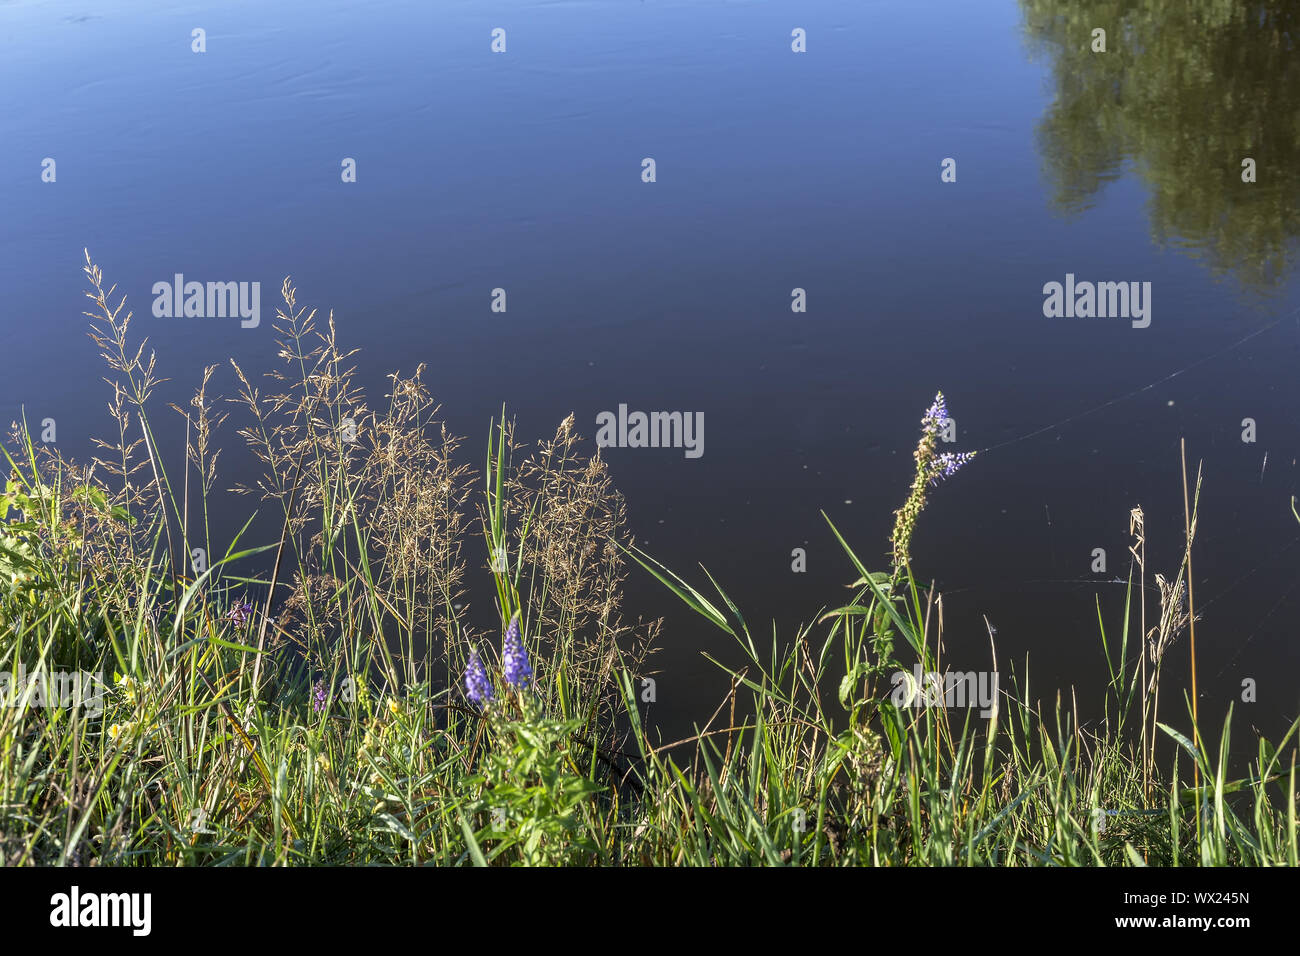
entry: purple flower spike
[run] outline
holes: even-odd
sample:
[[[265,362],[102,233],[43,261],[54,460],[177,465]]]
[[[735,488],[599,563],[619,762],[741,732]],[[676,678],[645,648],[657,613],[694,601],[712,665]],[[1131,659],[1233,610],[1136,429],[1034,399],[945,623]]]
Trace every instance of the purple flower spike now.
[[[949,418],[944,397],[940,391],[936,396],[934,401],[923,417],[922,424],[924,431],[932,428],[936,431],[942,430]]]
[[[313,708],[316,713],[320,713],[325,710],[328,698],[325,686],[323,680],[318,680],[313,687]]]
[[[251,602],[246,600],[241,603],[237,603],[232,606],[226,615],[227,619],[231,621],[238,627],[243,627],[248,621],[252,615],[253,609]]]
[[[493,689],[485,668],[476,650],[472,650],[467,665],[465,676],[465,683],[466,695],[470,701],[480,706],[484,706],[492,701],[494,697]]]
[[[517,612],[512,617],[505,636],[503,651],[503,669],[507,683],[514,688],[522,688],[532,680],[533,673],[520,637],[519,616]]]

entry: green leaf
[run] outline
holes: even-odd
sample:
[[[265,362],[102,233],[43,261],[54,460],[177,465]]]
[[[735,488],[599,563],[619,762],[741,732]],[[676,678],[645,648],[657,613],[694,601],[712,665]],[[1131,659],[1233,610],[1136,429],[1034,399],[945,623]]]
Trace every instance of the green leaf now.
[[[865,662],[858,661],[849,672],[844,675],[839,687],[839,700],[844,707],[849,708],[849,700],[858,682],[869,669]]]

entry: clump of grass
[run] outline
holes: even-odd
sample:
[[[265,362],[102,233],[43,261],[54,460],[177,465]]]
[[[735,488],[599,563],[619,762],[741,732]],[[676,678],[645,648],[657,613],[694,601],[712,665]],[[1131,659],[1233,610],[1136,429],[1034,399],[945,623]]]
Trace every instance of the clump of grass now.
[[[946,412],[940,395],[923,422],[912,493],[898,515],[891,566],[871,571],[841,537],[852,597],[761,652],[740,610],[715,583],[713,599],[636,548],[603,460],[584,454],[571,417],[532,449],[520,443],[506,414],[491,424],[482,476],[460,460],[461,442],[442,425],[422,372],[394,376],[376,410],[360,388],[331,318],[319,323],[287,280],[276,322],[280,361],[266,390],[233,365],[234,399],[222,401],[217,366],[207,368],[183,415],[188,441],[174,458],[157,440],[151,417],[160,383],[152,354],[130,338],[130,316],[87,256],[93,338],[107,359],[114,435],[85,468],[49,452],[15,423],[0,531],[0,684],[19,690],[0,711],[0,864],[353,864],[1026,865],[1296,863],[1295,725],[1275,747],[1262,740],[1247,776],[1228,778],[1228,720],[1216,749],[1207,749],[1193,712],[1179,730],[1158,708],[1161,659],[1190,620],[1176,583],[1163,585],[1160,622],[1137,641],[1151,650],[1129,659],[1129,614],[1101,641],[1111,667],[1104,721],[1084,726],[1071,706],[1043,711],[1020,674],[1000,696],[987,724],[942,708],[900,706],[887,686],[910,659],[936,671],[943,656],[942,597],[913,576],[909,540],[930,485],[966,460],[935,450]],[[636,693],[659,629],[622,620],[621,593],[629,556],[740,645],[746,664],[726,671],[731,692],[689,740],[663,744],[642,724]],[[241,490],[261,508],[228,541],[207,517],[220,483],[220,437],[231,417],[262,474]],[[99,707],[46,706],[35,686],[73,667],[102,675],[109,687]],[[1135,511],[1134,569],[1146,575],[1141,513]],[[1156,733],[1175,743],[1170,766],[1157,763]],[[485,582],[491,598],[479,614],[475,582]]]
[[[539,663],[538,712],[609,776],[616,770],[616,667],[644,668],[655,627],[624,624],[619,609],[626,519],[602,461],[580,455],[570,419],[551,442],[491,461],[486,492],[475,516],[473,472],[422,383],[423,368],[393,377],[378,411],[370,407],[332,322],[301,306],[288,280],[275,321],[279,361],[266,387],[233,362],[234,397],[218,396],[219,367],[208,367],[183,415],[188,442],[175,461],[159,443],[153,422],[161,380],[146,342],[134,342],[131,315],[87,256],[92,338],[107,361],[114,431],[87,470],[50,453],[16,422],[4,506],[1,666],[14,679],[84,667],[111,685],[103,708],[25,706],[0,710],[5,862],[291,862],[456,861],[466,854],[464,829],[487,784],[474,785],[499,736],[513,732],[470,707],[457,684],[470,648],[484,643],[466,586],[477,541],[508,532],[514,558],[493,574],[505,598],[487,610],[506,624],[524,594],[529,648],[548,651]],[[220,435],[229,418],[262,470],[254,482],[236,488],[279,527],[270,541],[249,545],[257,513],[227,541],[208,518],[220,481]],[[451,800],[431,814],[434,793]]]

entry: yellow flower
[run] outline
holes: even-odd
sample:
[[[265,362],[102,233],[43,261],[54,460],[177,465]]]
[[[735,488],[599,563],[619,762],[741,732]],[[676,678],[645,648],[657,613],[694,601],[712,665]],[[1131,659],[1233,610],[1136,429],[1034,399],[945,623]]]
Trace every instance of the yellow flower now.
[[[135,704],[140,686],[138,682],[129,676],[125,676],[120,681],[121,687],[128,703]]]
[[[316,764],[318,769],[323,772],[328,772],[331,766],[327,757],[323,754],[319,754],[316,759]]]
[[[395,716],[399,714],[401,709],[399,703],[394,699],[390,699],[388,702],[388,707],[391,713]]]
[[[114,723],[108,730],[109,735],[112,740],[116,742],[124,735],[129,735],[134,727],[134,723],[118,724]]]

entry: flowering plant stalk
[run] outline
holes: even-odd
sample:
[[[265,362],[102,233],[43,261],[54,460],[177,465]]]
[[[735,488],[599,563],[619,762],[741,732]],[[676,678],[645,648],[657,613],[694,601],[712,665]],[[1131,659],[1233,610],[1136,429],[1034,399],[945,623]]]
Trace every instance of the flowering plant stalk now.
[[[937,441],[951,422],[943,395],[940,391],[923,417],[921,436],[913,456],[917,465],[909,495],[903,506],[896,511],[891,541],[895,578],[910,562],[910,543],[917,518],[926,505],[928,490],[944,479],[951,477],[965,464],[975,456],[974,452],[960,453],[936,452]]]

